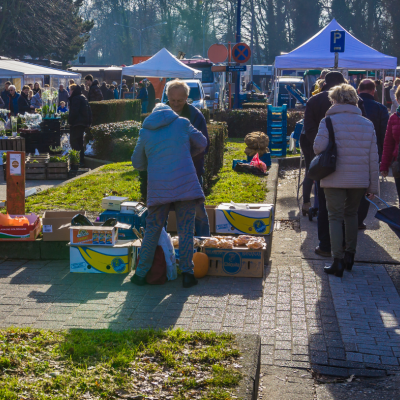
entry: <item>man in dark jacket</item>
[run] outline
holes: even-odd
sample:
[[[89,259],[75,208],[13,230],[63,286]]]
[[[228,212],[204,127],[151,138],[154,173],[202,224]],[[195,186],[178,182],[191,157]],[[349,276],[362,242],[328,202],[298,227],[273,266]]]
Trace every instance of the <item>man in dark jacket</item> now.
[[[18,113],[23,114],[31,112],[34,108],[31,104],[30,100],[28,99],[28,95],[30,88],[28,85],[24,85],[20,95],[17,100],[18,106]]]
[[[60,103],[63,101],[67,106],[69,103],[69,95],[68,91],[64,89],[64,85],[62,84],[59,85],[58,102],[58,106],[60,106]]]
[[[7,81],[5,84],[4,92],[3,90],[1,93],[1,97],[3,100],[3,101],[5,104],[4,108],[7,109],[9,109],[9,87],[11,86],[11,82]]]
[[[380,161],[383,150],[383,144],[384,140],[389,117],[388,111],[386,107],[380,103],[374,100],[374,96],[376,92],[375,82],[369,79],[365,79],[361,81],[358,89],[359,97],[361,97],[364,103],[365,110],[368,118],[374,125],[377,140],[378,152]]]
[[[387,126],[389,118],[388,108],[375,100],[376,87],[374,81],[367,79],[361,80],[358,90],[359,96],[363,99],[367,117],[374,125],[377,141],[379,160],[381,160],[383,149],[383,145]],[[368,213],[370,203],[363,196],[358,212],[358,225],[359,229],[367,229],[364,221]]]
[[[143,114],[147,113],[148,99],[148,94],[147,90],[146,85],[144,82],[140,82],[139,85],[140,90],[138,95],[137,98],[141,100],[142,110],[142,114]]]
[[[170,82],[167,88],[168,104],[172,109],[176,113],[180,116],[188,119],[192,125],[206,137],[207,141],[207,146],[204,152],[192,158],[199,181],[202,187],[203,182],[204,166],[204,157],[208,150],[210,143],[208,135],[206,120],[201,112],[193,106],[187,103],[187,101],[190,89],[184,81],[177,80]],[[196,235],[210,237],[210,230],[208,218],[205,208],[204,203],[199,201],[196,206],[195,229]]]
[[[100,87],[101,93],[102,91],[103,99],[106,100],[107,98],[107,85],[105,81],[103,81]]]
[[[106,90],[106,95],[104,97],[105,100],[113,100],[114,98],[114,92],[110,85],[107,85]]]
[[[336,71],[332,71],[327,74],[325,78],[325,84],[322,89],[322,92],[310,98],[307,103],[305,111],[304,123],[305,135],[305,140],[301,145],[307,147],[306,141],[309,147],[308,151],[312,159],[315,155],[313,149],[313,144],[318,131],[319,125],[326,113],[332,105],[328,95],[329,90],[335,86],[345,83],[345,79],[341,73]],[[318,216],[318,233],[319,245],[315,250],[316,254],[326,257],[331,257],[331,249],[328,214],[326,206],[325,194],[318,181],[318,199],[319,203]],[[364,117],[366,117],[365,109],[363,104],[363,100],[359,98],[358,106],[361,110]]]
[[[87,87],[89,87],[88,100],[89,102],[96,101],[102,101],[104,98],[102,93],[99,87],[99,83],[98,80],[93,80],[93,76],[88,74],[85,78],[85,82]]]
[[[87,127],[91,125],[92,119],[91,109],[85,96],[82,94],[81,89],[78,85],[74,84],[70,87],[71,92],[70,101],[70,107],[68,119],[70,127],[70,143],[73,150],[80,150],[80,163],[82,167],[84,163],[84,147],[83,142],[84,132]]]
[[[16,116],[19,113],[18,100],[20,96],[16,91],[16,87],[14,85],[10,85],[9,88],[8,92],[9,104],[10,115],[12,116]]]

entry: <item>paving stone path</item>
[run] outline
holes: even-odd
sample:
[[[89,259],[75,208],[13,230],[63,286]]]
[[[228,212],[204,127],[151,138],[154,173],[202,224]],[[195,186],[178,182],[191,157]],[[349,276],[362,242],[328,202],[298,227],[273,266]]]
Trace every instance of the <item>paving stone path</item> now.
[[[362,266],[356,265],[350,274],[346,272],[342,279],[331,276],[329,280],[340,330],[346,351],[346,359],[350,361],[365,362],[370,369],[381,365],[392,366],[399,366],[400,360],[400,297],[391,279],[383,266]]]

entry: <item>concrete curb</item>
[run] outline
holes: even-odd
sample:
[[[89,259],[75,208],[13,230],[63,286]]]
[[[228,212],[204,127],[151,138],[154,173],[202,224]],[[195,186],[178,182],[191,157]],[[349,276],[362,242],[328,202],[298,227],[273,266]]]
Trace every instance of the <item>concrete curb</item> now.
[[[104,165],[114,163],[114,161],[110,161],[98,159],[90,157],[85,156],[85,167],[93,169],[95,169]]]
[[[260,371],[261,349],[261,340],[259,335],[255,334],[241,334],[236,336],[235,343],[239,350],[242,358],[240,361],[242,367],[240,371],[243,376],[236,391],[238,398],[245,400],[257,400],[258,394]]]
[[[268,192],[265,199],[265,203],[269,204],[273,204],[275,209],[276,204],[277,194],[278,175],[279,169],[279,160],[273,158],[272,163],[271,168],[270,168],[267,182],[267,186]],[[269,263],[271,253],[273,236],[273,231],[271,235],[265,237],[266,247],[264,254],[264,263],[265,265]]]
[[[293,156],[295,157],[279,158],[279,160],[278,158],[280,167],[290,167],[299,168],[300,158],[300,156]]]

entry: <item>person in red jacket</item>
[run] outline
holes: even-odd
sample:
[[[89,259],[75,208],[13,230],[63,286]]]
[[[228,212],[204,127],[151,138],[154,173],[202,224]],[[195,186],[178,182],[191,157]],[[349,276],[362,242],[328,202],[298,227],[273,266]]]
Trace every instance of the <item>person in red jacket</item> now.
[[[393,161],[397,159],[398,154],[399,150],[400,136],[400,105],[397,110],[389,119],[383,146],[383,151],[380,169],[382,176],[386,177],[388,174],[389,168]],[[395,178],[396,187],[398,195],[400,199],[400,178]],[[400,101],[400,86],[395,94],[397,101]]]

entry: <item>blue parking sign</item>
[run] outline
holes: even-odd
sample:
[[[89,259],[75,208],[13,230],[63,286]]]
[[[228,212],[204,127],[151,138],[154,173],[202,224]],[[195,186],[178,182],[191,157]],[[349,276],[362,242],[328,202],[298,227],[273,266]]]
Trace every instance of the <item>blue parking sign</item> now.
[[[345,31],[342,31],[336,30],[331,32],[330,52],[336,52],[334,53],[344,52],[345,50]]]

